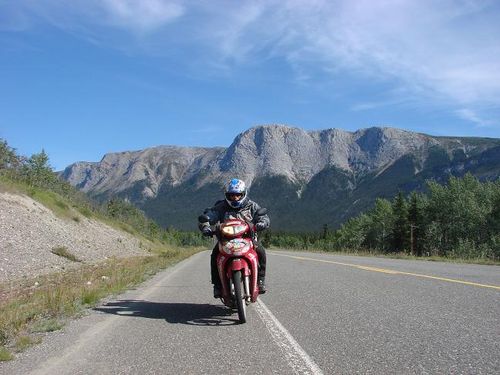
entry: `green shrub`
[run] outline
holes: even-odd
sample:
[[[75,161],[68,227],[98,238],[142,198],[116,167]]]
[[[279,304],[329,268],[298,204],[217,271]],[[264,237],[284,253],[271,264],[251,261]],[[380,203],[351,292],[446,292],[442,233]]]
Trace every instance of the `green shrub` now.
[[[12,354],[8,351],[6,347],[2,345],[0,345],[0,362],[5,361],[9,361],[13,359],[14,358]]]
[[[56,247],[51,250],[52,253],[59,256],[63,257],[74,262],[80,262],[82,261],[75,256],[75,255],[70,252],[69,252],[67,248],[63,246],[59,247]]]

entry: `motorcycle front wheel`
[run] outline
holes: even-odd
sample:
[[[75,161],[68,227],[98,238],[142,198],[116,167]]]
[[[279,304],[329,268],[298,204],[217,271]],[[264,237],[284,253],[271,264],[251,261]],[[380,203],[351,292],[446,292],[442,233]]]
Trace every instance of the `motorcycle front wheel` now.
[[[242,274],[240,270],[234,272],[232,277],[233,279],[234,291],[234,295],[237,308],[238,312],[238,315],[240,323],[246,323],[246,302],[244,297],[243,288],[243,283]]]

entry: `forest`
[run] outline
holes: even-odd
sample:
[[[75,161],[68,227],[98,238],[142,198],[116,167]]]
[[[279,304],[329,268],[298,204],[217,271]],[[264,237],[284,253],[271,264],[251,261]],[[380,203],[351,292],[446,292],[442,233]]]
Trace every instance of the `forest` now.
[[[379,198],[371,208],[358,216],[351,218],[336,230],[330,230],[325,224],[321,233],[294,234],[269,232],[263,236],[265,244],[281,248],[299,248],[337,251],[356,252],[360,251],[386,254],[401,253],[416,256],[431,256],[466,259],[480,259],[498,261],[500,257],[500,180],[481,182],[469,173],[462,178],[450,176],[446,186],[428,180],[426,192],[412,192],[407,195],[400,192],[391,200]]]

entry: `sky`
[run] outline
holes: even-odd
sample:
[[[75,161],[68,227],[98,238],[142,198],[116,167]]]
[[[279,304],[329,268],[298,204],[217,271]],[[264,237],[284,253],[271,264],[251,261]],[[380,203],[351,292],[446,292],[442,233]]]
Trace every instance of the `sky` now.
[[[106,153],[142,149],[159,145],[200,146],[229,146],[238,134],[256,125],[282,124],[310,130],[336,128],[352,131],[373,126],[388,126],[434,135],[491,137],[500,138],[500,1],[448,0],[252,0],[171,0],[0,0],[0,137],[25,157],[45,149],[54,169],[59,171],[75,161],[99,161]]]

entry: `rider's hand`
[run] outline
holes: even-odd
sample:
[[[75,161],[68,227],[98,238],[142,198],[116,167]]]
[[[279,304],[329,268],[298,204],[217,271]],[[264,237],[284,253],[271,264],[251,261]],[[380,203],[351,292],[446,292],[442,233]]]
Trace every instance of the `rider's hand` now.
[[[204,228],[203,228],[202,232],[203,236],[205,236],[209,237],[213,235],[213,234],[212,230],[208,227]]]
[[[266,227],[265,223],[259,222],[257,223],[256,223],[255,227],[257,231],[261,231],[265,229],[266,229]]]

